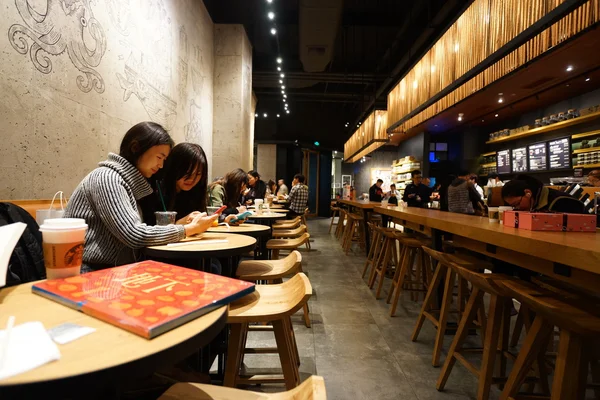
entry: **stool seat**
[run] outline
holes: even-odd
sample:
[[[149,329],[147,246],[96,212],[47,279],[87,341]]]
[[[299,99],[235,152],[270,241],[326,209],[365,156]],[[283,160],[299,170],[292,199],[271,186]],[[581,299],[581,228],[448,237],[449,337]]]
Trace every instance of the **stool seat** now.
[[[297,251],[292,251],[286,258],[279,260],[250,260],[242,261],[238,266],[236,274],[238,279],[249,281],[267,280],[268,281],[281,279],[286,276],[292,275],[301,270],[302,258],[301,254]]]
[[[288,239],[272,239],[267,242],[267,249],[274,250],[272,249],[283,250],[294,250],[303,245],[307,239],[308,241],[311,236],[307,233],[303,233],[302,235],[296,238]]]
[[[273,224],[273,226],[289,224],[295,222],[299,222],[301,221],[301,217],[299,216],[297,216],[293,218],[292,219],[276,221]]]
[[[228,318],[228,323],[268,322],[292,315],[301,308],[308,300],[312,294],[312,287],[308,278],[304,273],[299,273],[283,283],[275,285],[257,285],[254,292],[241,298],[230,304]]]
[[[309,400],[326,400],[326,393],[324,379],[319,376],[311,376],[299,386],[291,390],[281,393],[262,393],[219,386],[193,383],[178,383],[170,387],[158,400],[292,400],[296,399]]]
[[[274,232],[277,230],[287,230],[294,229],[300,226],[302,221],[298,220],[292,220],[290,221],[285,223],[275,224],[272,226]]]
[[[307,230],[305,225],[301,225],[296,228],[292,229],[275,229],[272,234],[273,239],[274,238],[292,238],[297,237],[303,234]]]

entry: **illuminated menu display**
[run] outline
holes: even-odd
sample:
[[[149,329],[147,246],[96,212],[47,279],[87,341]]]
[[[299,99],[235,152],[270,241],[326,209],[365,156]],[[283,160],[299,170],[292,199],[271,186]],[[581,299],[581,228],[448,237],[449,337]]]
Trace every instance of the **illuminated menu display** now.
[[[529,146],[529,167],[530,171],[541,171],[547,169],[547,160],[546,143],[540,143],[534,144]]]
[[[570,143],[569,138],[563,138],[549,142],[549,151],[550,169],[565,169],[570,167]]]
[[[527,167],[527,151],[526,146],[522,148],[517,148],[512,150],[512,172],[514,173],[527,172],[528,168]]]
[[[510,150],[503,150],[497,152],[497,170],[498,174],[510,174],[511,172],[510,157]]]

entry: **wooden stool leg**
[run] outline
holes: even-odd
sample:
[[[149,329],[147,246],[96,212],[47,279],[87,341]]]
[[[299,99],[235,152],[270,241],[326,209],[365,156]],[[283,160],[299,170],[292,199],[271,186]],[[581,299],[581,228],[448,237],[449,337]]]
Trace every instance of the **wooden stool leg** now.
[[[412,334],[411,339],[413,342],[417,341],[420,331],[426,318],[425,313],[433,309],[434,292],[436,291],[446,269],[441,262],[438,262],[437,266],[424,301]]]
[[[520,338],[522,330],[524,326],[524,307],[525,307],[522,303],[521,306],[519,310],[511,338],[509,343],[510,347],[516,347]]]
[[[283,373],[286,387],[287,390],[291,390],[298,385],[297,375],[299,375],[298,368],[293,359],[292,350],[289,345],[289,340],[287,330],[282,320],[273,321],[273,327]]]
[[[328,232],[330,235],[331,231],[332,227],[333,227],[335,218],[337,213],[337,210],[333,210],[330,225]],[[339,216],[338,218],[338,224],[339,222]]]
[[[467,336],[469,328],[477,310],[478,306],[482,301],[484,292],[474,286],[464,313],[460,321],[459,326],[446,358],[436,385],[437,390],[443,390],[453,367],[456,361],[455,352],[460,349]]]
[[[231,326],[229,340],[228,339],[227,358],[223,385],[227,387],[236,387],[236,382],[238,378],[241,365],[241,361],[244,351],[245,344],[243,341],[245,334],[244,330],[247,330],[247,324],[232,324]]]
[[[377,253],[378,246],[379,234],[377,231],[373,230],[371,234],[372,238],[371,244],[368,256],[363,270],[362,276],[363,280],[368,270],[369,265],[373,265],[375,256]]]
[[[385,278],[385,276],[392,254],[392,245],[394,244],[394,240],[386,238],[386,250],[384,259],[381,268],[379,281],[375,296],[376,299],[379,299]]]
[[[452,295],[456,274],[454,270],[448,269],[446,273],[446,278],[441,308],[439,318],[438,328],[436,333],[436,337],[432,359],[432,364],[434,367],[438,367],[442,351],[444,337],[448,319],[452,297]]]
[[[375,283],[376,278],[379,270],[379,267],[383,268],[383,264],[387,251],[388,242],[386,237],[382,234],[382,242],[380,247],[379,252],[376,256],[375,262],[372,269],[369,279],[369,288],[372,289]]]
[[[292,348],[292,354],[294,355],[296,363],[299,367],[300,363],[300,357],[298,349],[292,322],[290,317],[288,317],[284,319],[284,323],[290,335],[290,344]]]
[[[485,337],[481,370],[479,378],[477,398],[481,400],[488,400],[492,381],[500,333],[503,315],[503,305],[504,301],[496,295],[492,293],[490,301],[489,312],[486,331],[487,333]]]
[[[400,254],[398,258],[396,266],[396,270],[392,279],[392,284],[390,290],[386,299],[386,303],[390,304],[394,292],[403,267],[405,258],[407,256],[408,248],[401,243],[400,246]]]
[[[410,272],[410,270],[414,262],[415,252],[411,249],[407,247],[406,251],[410,253],[404,257],[405,262],[403,262],[400,270],[400,274],[395,288],[390,311],[390,316],[394,316],[395,314],[399,299],[404,283],[405,278]],[[392,284],[392,289],[394,289]]]
[[[555,368],[554,379],[552,387],[551,400],[565,399],[574,400],[584,399],[587,374],[587,363],[586,350],[583,338],[566,329],[561,329]]]
[[[306,327],[309,328],[311,327],[311,322],[310,320],[309,307],[307,302],[303,307],[303,319]]]
[[[521,385],[525,379],[537,357],[540,352],[544,352],[547,345],[547,342],[553,333],[554,326],[540,316],[536,316],[530,329],[527,333],[522,346],[514,363],[510,374],[500,397],[500,400],[507,400],[514,397],[518,392]]]

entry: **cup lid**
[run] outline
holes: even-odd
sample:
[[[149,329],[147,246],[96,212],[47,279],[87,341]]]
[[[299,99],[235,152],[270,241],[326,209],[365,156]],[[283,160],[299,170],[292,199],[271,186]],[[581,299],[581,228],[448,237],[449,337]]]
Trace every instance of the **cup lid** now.
[[[57,218],[53,219],[46,219],[43,224],[40,228],[40,231],[59,231],[68,230],[87,229],[88,225],[86,224],[85,219],[77,218]]]

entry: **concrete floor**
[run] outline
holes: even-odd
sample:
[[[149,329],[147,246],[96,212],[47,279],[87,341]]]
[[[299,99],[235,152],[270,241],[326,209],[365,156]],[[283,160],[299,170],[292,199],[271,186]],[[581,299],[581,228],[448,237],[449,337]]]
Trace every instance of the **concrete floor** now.
[[[389,317],[389,305],[384,301],[391,281],[386,278],[383,299],[375,300],[374,291],[369,289],[361,277],[365,259],[364,252],[357,247],[347,256],[342,253],[341,246],[332,233],[328,235],[329,219],[317,219],[309,222],[313,250],[302,249],[303,267],[311,282],[314,292],[309,304],[311,313],[312,328],[306,328],[302,323],[300,312],[294,318],[294,328],[301,358],[300,372],[303,379],[312,374],[324,376],[329,400],[391,399],[399,400],[462,399],[476,399],[477,380],[460,363],[455,365],[444,391],[440,392],[434,388],[441,369],[430,366],[435,330],[426,320],[417,343],[412,343],[410,338],[421,304],[411,301],[409,296],[402,298],[395,317]],[[250,370],[257,368],[280,369],[278,355],[246,355],[245,366]],[[274,340],[271,332],[252,332],[249,337],[249,346],[274,346]],[[256,390],[273,391],[282,390],[281,386],[270,388],[264,386]],[[453,336],[446,336],[444,350],[448,349]],[[493,387],[491,398],[496,399],[500,392]],[[470,338],[478,346],[482,346],[478,336]]]

